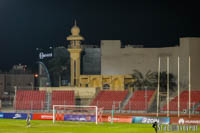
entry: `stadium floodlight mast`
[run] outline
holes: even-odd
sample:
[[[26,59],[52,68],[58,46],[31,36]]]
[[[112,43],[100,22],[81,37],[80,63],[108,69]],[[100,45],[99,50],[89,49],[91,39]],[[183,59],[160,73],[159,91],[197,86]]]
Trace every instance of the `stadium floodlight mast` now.
[[[82,108],[83,109],[84,107],[85,110],[93,108],[94,112],[95,110],[94,116],[95,114],[95,123],[98,124],[98,107],[96,106],[88,106],[74,105],[53,105],[53,123],[55,123],[56,117],[56,110],[57,112],[56,108],[64,108],[64,110],[68,108],[72,108],[71,111],[73,111],[73,109],[79,108],[77,109]],[[80,114],[81,116],[81,111]],[[67,113],[66,111],[65,113]]]

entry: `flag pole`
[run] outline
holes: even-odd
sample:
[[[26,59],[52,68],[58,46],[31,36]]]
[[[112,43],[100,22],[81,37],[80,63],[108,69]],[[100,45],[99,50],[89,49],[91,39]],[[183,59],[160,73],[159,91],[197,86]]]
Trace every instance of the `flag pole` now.
[[[190,113],[192,112],[190,112],[191,98],[191,60],[189,55],[189,119],[190,117]]]
[[[169,117],[169,55],[167,58],[167,117]]]
[[[180,117],[180,57],[178,55],[178,117]]]
[[[158,118],[159,106],[159,96],[160,82],[160,58],[159,56],[158,63],[158,80],[157,93],[157,116]]]

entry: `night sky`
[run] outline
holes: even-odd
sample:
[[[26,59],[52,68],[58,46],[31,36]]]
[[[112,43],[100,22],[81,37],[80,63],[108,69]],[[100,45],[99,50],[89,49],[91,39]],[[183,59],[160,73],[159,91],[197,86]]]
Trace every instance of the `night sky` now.
[[[130,2],[125,0],[119,2],[116,0],[110,1],[90,0],[0,0],[0,70],[6,70],[10,69],[12,65],[22,63],[30,66],[35,63],[34,57],[35,55],[36,47],[45,49],[52,45],[53,47],[66,45],[68,43],[65,39],[70,33],[71,28],[75,19],[77,20],[77,23],[81,30],[81,35],[85,37],[84,44],[99,44],[101,40],[112,40],[114,39],[121,40],[125,43],[134,44],[142,44],[151,47],[152,45],[157,46],[162,46],[175,45],[179,43],[179,37],[183,37],[200,36],[199,8],[197,3],[188,3],[183,1],[175,3],[175,1],[161,0],[152,2],[148,0],[139,0]]]

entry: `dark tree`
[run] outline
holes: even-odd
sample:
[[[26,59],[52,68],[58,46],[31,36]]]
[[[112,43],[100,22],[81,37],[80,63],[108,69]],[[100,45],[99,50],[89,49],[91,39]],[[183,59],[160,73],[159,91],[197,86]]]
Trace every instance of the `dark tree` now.
[[[60,86],[61,84],[61,79],[66,79],[65,75],[68,75],[65,73],[67,68],[67,63],[70,61],[67,61],[67,49],[63,47],[58,47],[54,49],[54,57],[50,60],[48,62],[48,66],[51,77],[51,81],[53,81],[53,86]]]
[[[147,88],[152,89],[154,88],[154,83],[155,81],[153,77],[154,77],[153,73],[150,71],[148,71],[144,76],[140,71],[136,70],[133,70],[133,72],[132,77],[136,80],[128,85],[130,86],[137,89],[145,89],[145,87],[149,87]]]
[[[166,92],[167,90],[167,73],[165,72],[161,72],[160,75],[160,91],[162,92]],[[175,91],[176,86],[177,88],[176,80],[173,74],[171,73],[169,73],[169,88],[171,91]],[[158,79],[158,73],[155,72],[155,74],[154,72],[155,78]],[[158,83],[157,79],[156,82],[154,83],[155,85],[156,87]]]
[[[133,70],[133,72],[132,77],[136,80],[128,85],[130,86],[137,89],[145,89],[146,86],[149,89],[156,89],[158,85],[158,74],[157,72],[153,72],[149,71],[144,75],[139,71],[137,70]],[[166,92],[167,90],[167,73],[165,72],[161,72],[160,75],[160,91],[162,92]],[[169,73],[169,86],[170,90],[175,91],[176,85],[177,87],[176,80],[173,74]]]

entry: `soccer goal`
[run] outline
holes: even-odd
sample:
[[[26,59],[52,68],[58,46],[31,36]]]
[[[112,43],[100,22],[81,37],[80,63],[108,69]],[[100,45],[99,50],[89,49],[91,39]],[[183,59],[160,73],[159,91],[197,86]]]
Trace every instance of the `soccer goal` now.
[[[53,105],[53,123],[55,123],[55,121],[79,121],[92,122],[96,122],[94,123],[98,124],[98,107],[96,106],[86,106],[70,105]]]

